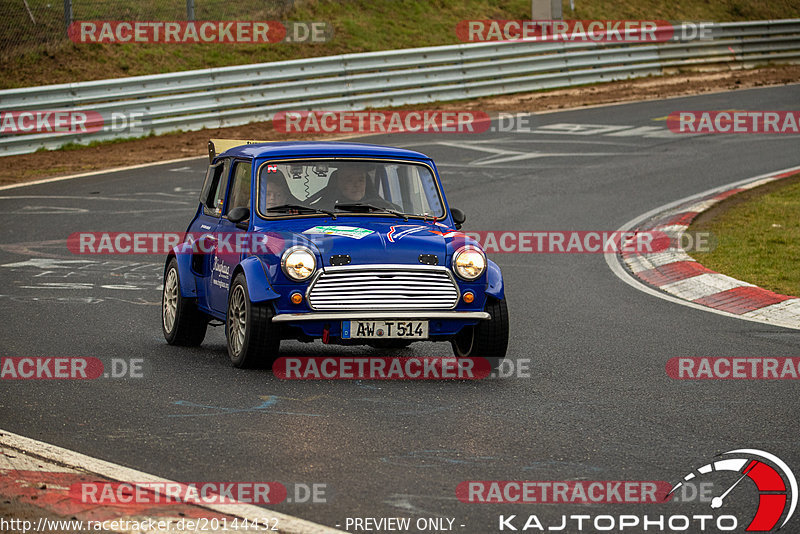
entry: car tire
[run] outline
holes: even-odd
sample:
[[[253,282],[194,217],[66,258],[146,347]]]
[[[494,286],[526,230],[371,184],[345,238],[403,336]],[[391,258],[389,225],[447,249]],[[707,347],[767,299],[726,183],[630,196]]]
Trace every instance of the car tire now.
[[[463,328],[451,341],[453,352],[456,357],[481,357],[488,360],[492,370],[496,370],[500,365],[505,357],[508,345],[509,331],[509,321],[506,301],[490,298],[483,310],[491,314],[491,319],[479,321],[476,325]]]
[[[228,353],[232,364],[238,368],[247,368],[261,365],[271,368],[273,363],[277,358],[281,339],[278,327],[272,323],[272,317],[276,314],[270,303],[254,303],[250,301],[249,294],[244,274],[239,272],[234,279],[229,291],[225,328]]]
[[[172,258],[165,271],[162,295],[162,331],[166,340],[170,345],[189,346],[199,346],[203,341],[208,327],[208,316],[197,308],[197,298],[182,297],[180,290],[180,280],[177,260]]]

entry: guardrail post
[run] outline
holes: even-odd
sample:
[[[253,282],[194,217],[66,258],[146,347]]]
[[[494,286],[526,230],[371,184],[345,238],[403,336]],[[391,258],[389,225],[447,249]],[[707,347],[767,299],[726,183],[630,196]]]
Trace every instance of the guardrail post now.
[[[188,21],[194,21],[195,19],[195,4],[194,0],[186,0],[187,18]]]
[[[531,7],[532,20],[559,20],[563,19],[561,0],[532,0]]]
[[[64,0],[64,14],[65,28],[68,29],[73,20],[72,0]]]

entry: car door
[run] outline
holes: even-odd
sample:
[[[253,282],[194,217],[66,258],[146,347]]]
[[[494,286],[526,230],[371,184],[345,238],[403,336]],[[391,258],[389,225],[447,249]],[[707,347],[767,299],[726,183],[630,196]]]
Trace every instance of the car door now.
[[[222,217],[224,202],[228,185],[230,169],[230,158],[221,158],[209,167],[200,197],[201,209],[189,229],[192,239],[202,241],[195,245],[196,252],[192,258],[192,269],[198,278],[198,282],[196,286],[198,295],[198,304],[201,308],[210,309],[208,298],[208,289],[211,270],[211,257],[208,252],[212,252],[215,238],[214,234]]]
[[[252,172],[252,162],[247,160],[233,160],[231,169],[227,196],[224,206],[224,213],[220,218],[215,229],[216,239],[214,248],[210,256],[210,275],[208,279],[208,293],[211,310],[224,314],[227,310],[228,291],[231,283],[233,271],[241,260],[243,255],[237,244],[237,235],[247,231],[228,219],[228,215],[233,209],[238,207],[251,208]],[[246,226],[248,221],[244,221],[240,226]]]

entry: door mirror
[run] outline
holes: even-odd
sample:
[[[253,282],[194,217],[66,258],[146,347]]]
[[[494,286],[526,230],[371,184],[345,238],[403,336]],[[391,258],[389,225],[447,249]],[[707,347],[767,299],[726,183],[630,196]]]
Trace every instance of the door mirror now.
[[[237,224],[247,220],[250,218],[250,210],[245,207],[236,207],[229,212],[227,217],[229,221]]]
[[[452,217],[455,224],[456,229],[460,229],[465,221],[466,220],[466,216],[462,210],[455,208],[451,208],[450,211]]]

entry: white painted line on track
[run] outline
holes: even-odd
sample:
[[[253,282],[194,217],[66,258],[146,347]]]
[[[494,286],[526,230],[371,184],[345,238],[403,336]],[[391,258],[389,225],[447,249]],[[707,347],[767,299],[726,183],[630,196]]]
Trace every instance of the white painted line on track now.
[[[59,464],[70,468],[83,470],[113,480],[130,483],[134,482],[149,483],[176,483],[157,476],[145,473],[50,444],[29,438],[0,429],[0,444]],[[341,534],[342,531],[254,505],[246,504],[204,504],[196,506],[224,514],[249,519],[269,516],[278,520],[278,531],[289,534]]]
[[[206,156],[200,156],[177,159],[160,161],[123,167],[114,168],[64,176],[55,177],[32,181],[0,186],[0,190],[6,190],[29,186],[49,183],[73,179],[82,177],[86,177],[109,173],[113,173],[165,164],[171,164],[208,158],[207,154]]]
[[[23,187],[67,180],[78,178],[118,172],[149,167],[154,166],[192,161],[202,159],[207,159],[209,155],[196,156],[169,160],[157,161],[129,166],[106,169],[77,174],[55,177],[38,180],[0,186],[0,191],[5,190]],[[337,141],[368,136],[376,134],[360,134],[356,135],[350,135],[338,136],[326,139],[323,141]]]
[[[796,330],[800,330],[800,325],[785,322],[777,323],[773,320],[768,320],[756,314],[748,315],[740,315],[734,314],[702,305],[676,297],[649,286],[632,275],[622,264],[622,258],[615,253],[605,253],[605,260],[608,266],[617,277],[632,287],[638,290],[668,301],[692,308],[733,318]],[[759,182],[765,183],[767,179],[773,176],[800,170],[800,166],[793,167],[767,173],[718,187],[680,199],[654,209],[627,222],[620,227],[616,232],[627,232],[637,227],[643,222],[659,214],[675,207],[738,187],[745,187],[752,183]]]

